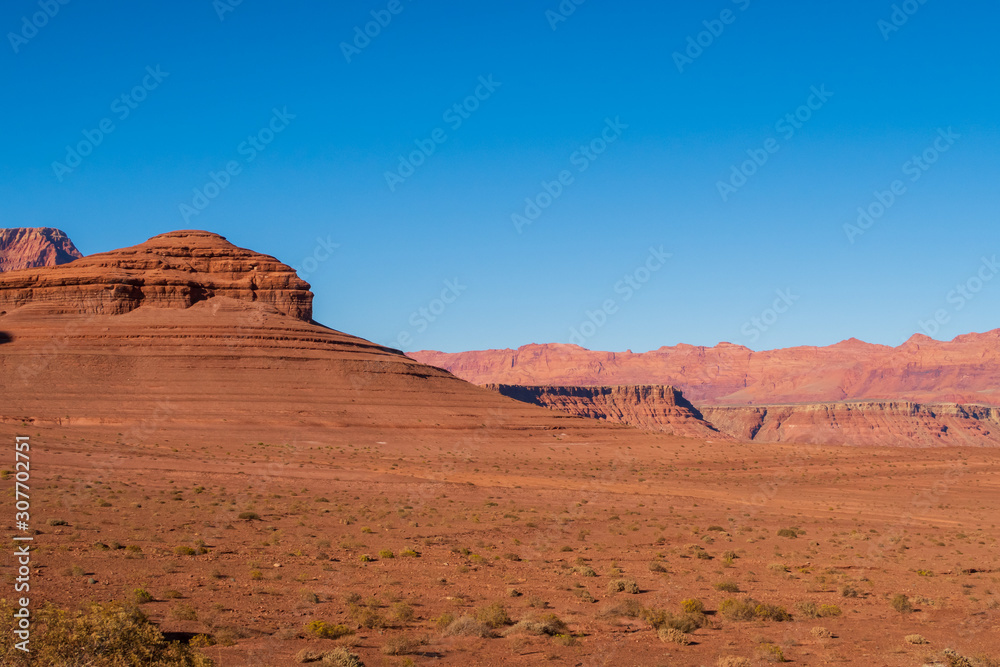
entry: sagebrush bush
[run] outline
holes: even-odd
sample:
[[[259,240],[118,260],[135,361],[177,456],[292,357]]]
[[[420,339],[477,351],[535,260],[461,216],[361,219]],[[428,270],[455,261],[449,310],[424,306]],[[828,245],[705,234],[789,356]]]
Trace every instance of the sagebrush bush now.
[[[659,639],[665,643],[673,643],[685,646],[691,644],[691,639],[684,633],[674,628],[668,627],[658,629],[657,634]]]
[[[0,633],[0,664],[11,667],[60,667],[83,665],[90,667],[119,667],[123,665],[142,665],[146,667],[211,667],[212,661],[190,647],[176,642],[168,642],[156,626],[135,606],[112,602],[87,604],[81,611],[69,612],[47,605],[36,612],[31,638],[31,654],[26,654],[15,647],[16,638],[11,631]],[[0,621],[7,629],[14,626],[14,606],[6,600],[0,600]]]
[[[634,580],[626,579],[617,579],[609,582],[607,589],[609,594],[613,594],[619,592],[625,592],[633,594],[641,593],[638,585]]]
[[[781,622],[791,620],[791,616],[783,607],[761,603],[751,598],[744,600],[729,598],[719,604],[719,614],[728,620],[736,621],[765,620]]]
[[[914,609],[908,597],[903,594],[898,594],[889,602],[893,609],[900,613],[911,613]]]
[[[352,634],[354,632],[344,625],[332,624],[316,619],[305,624],[304,631],[307,635],[324,639],[337,639]]]
[[[475,617],[478,621],[491,628],[495,629],[512,624],[513,622],[507,612],[503,605],[498,602],[494,602],[477,610]]]

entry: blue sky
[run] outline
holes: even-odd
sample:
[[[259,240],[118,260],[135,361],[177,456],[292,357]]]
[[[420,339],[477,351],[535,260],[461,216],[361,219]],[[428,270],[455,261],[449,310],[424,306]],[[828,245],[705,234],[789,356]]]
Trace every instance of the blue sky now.
[[[919,330],[941,339],[999,327],[1000,283],[991,259],[1000,252],[998,41],[994,38],[1000,10],[995,2],[869,2],[811,3],[749,0],[688,3],[488,0],[464,4],[422,0],[333,3],[185,0],[153,7],[145,3],[12,0],[0,8],[4,142],[0,171],[0,226],[55,226],[66,230],[85,254],[126,246],[173,229],[207,229],[296,266],[314,286],[316,318],[327,325],[396,347],[453,351],[572,340],[592,349],[641,351],[682,342],[707,346],[724,340],[758,349],[829,344],[851,337],[895,346]],[[878,215],[857,223],[860,207]]]

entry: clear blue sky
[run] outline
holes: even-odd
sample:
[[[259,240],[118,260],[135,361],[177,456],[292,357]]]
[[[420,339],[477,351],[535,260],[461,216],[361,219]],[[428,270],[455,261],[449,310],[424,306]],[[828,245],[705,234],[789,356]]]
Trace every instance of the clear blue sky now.
[[[189,0],[166,3],[68,1],[37,30],[25,26],[47,1],[10,0],[0,10],[4,140],[0,170],[0,226],[55,226],[66,230],[85,254],[121,247],[176,228],[209,229],[310,272],[318,321],[381,343],[450,351],[564,341],[607,301],[611,311],[580,336],[590,349],[641,351],[682,342],[707,345],[728,341],[758,348],[828,344],[850,337],[896,346],[938,313],[937,338],[999,327],[1000,278],[978,284],[982,257],[1000,253],[1000,150],[998,78],[1000,6],[993,2],[910,1],[915,13],[892,25],[893,3],[855,0],[833,3],[749,0],[677,3],[588,0],[557,21],[558,0],[455,2],[428,0],[277,3]],[[898,179],[902,194],[852,244],[844,229]],[[231,161],[238,171],[201,212],[184,219],[180,209]],[[560,195],[519,233],[511,218],[543,190],[543,180]],[[385,178],[419,142],[435,148],[405,180]],[[114,128],[70,172],[66,148],[95,138],[103,120]],[[731,171],[751,157],[768,158],[743,184]],[[375,14],[388,24],[344,52]],[[325,262],[302,262],[321,248],[317,237],[339,245]],[[454,278],[459,284],[453,303],[435,302]],[[614,139],[601,154],[577,152],[606,139]],[[703,33],[688,62],[675,58]],[[935,164],[906,163],[929,149]],[[637,291],[618,281],[649,278]],[[777,289],[791,291],[773,312]],[[797,111],[806,122],[778,122]],[[670,259],[649,258],[662,245]],[[440,313],[431,323],[418,309]]]

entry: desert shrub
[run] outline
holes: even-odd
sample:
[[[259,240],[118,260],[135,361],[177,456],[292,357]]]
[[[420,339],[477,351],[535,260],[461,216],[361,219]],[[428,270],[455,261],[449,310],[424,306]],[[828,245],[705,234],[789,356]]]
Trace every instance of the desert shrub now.
[[[243,520],[250,521],[260,520],[260,516],[256,512],[250,511],[245,511],[238,514],[238,518]]]
[[[197,554],[197,552],[193,547],[181,545],[174,548],[174,554],[180,556],[192,556]]]
[[[751,667],[751,663],[749,659],[743,657],[733,656],[727,656],[719,659],[716,664],[717,667]]]
[[[36,613],[31,640],[31,654],[26,654],[13,646],[17,640],[11,632],[0,633],[0,665],[19,667],[23,665],[57,666],[119,667],[123,665],[142,665],[146,667],[211,667],[212,661],[189,646],[167,641],[154,624],[135,606],[113,602],[109,603],[90,603],[81,610],[71,613],[48,604]],[[0,600],[0,623],[9,628],[14,626],[14,606],[4,600]]]
[[[426,642],[420,640],[404,636],[389,638],[381,648],[381,652],[386,655],[398,656],[411,654],[416,652],[418,648]]]
[[[793,529],[785,528],[778,530],[777,535],[782,537],[791,538],[798,538],[798,532]]]
[[[613,618],[618,617],[638,618],[643,615],[646,610],[641,603],[633,599],[627,599],[615,603],[615,604],[607,606],[601,611],[600,616]]]
[[[378,552],[379,558],[386,559],[391,559],[396,557],[393,551],[389,549],[383,549]]]
[[[585,565],[582,565],[575,568],[574,567],[574,571],[582,576],[587,577],[597,577],[597,573],[589,566]]]
[[[665,610],[651,609],[644,609],[641,615],[643,620],[651,626],[654,630],[673,629],[686,634],[690,633],[708,624],[707,616],[701,611],[684,611],[679,614],[673,614]]]
[[[498,602],[494,602],[477,610],[475,616],[476,620],[491,628],[495,629],[509,625],[513,623],[505,608]]]
[[[403,602],[398,602],[392,605],[392,615],[395,620],[401,623],[407,623],[413,620],[415,616],[415,613],[412,606]]]
[[[69,525],[68,522],[62,519],[55,518],[51,518],[46,522],[50,526],[64,526]]]
[[[184,596],[178,591],[172,589],[168,589],[163,592],[164,599],[179,599]]]
[[[563,646],[573,646],[578,643],[576,639],[573,635],[569,634],[558,634],[553,636],[553,640],[554,642]]]
[[[839,606],[826,604],[821,604],[818,609],[818,616],[822,618],[835,617],[839,616],[843,613]]]
[[[190,605],[181,603],[171,609],[171,615],[174,619],[182,621],[196,621],[198,618],[196,610]]]
[[[141,604],[150,602],[155,598],[144,588],[140,587],[133,590],[132,595],[133,602],[136,604]]]
[[[360,561],[364,563],[371,562],[375,562],[376,558],[368,554],[362,554],[359,558]]]
[[[309,589],[304,588],[299,590],[299,597],[301,601],[307,604],[319,604],[319,598],[317,594]]]
[[[344,625],[332,624],[316,619],[305,624],[304,631],[307,635],[324,639],[336,639],[353,634],[353,631]]]
[[[707,531],[718,532],[725,532],[725,529],[721,526],[716,525],[712,525],[707,528]]]
[[[375,629],[387,627],[387,623],[376,603],[372,602],[364,606],[358,605],[351,605],[349,608],[349,614],[354,621],[364,628],[371,629]]]
[[[810,632],[814,637],[822,639],[830,638],[834,635],[826,627],[817,626],[812,628]]]
[[[736,593],[740,592],[739,586],[735,581],[729,580],[724,580],[714,584],[714,588],[719,591],[724,592]]]
[[[774,662],[781,663],[786,662],[786,660],[781,647],[775,644],[770,643],[766,643],[758,646],[758,653],[764,662]]]
[[[908,643],[917,645],[929,643],[922,635],[918,634],[909,634],[911,635],[906,635],[904,639]]]
[[[765,620],[781,622],[791,620],[791,616],[783,607],[761,603],[751,598],[744,600],[729,598],[719,604],[719,614],[728,620],[734,621]]]
[[[400,557],[408,557],[412,558],[419,557],[420,554],[415,550],[411,548],[407,548],[400,552]]]
[[[665,643],[674,643],[684,646],[688,645],[692,642],[686,634],[674,628],[668,627],[658,629],[657,634],[660,640]]]
[[[634,580],[626,579],[616,579],[609,582],[607,590],[610,595],[619,592],[625,592],[633,594],[641,593],[638,585]]]
[[[462,616],[450,623],[443,633],[447,636],[467,636],[483,638],[489,638],[494,636],[494,632],[490,627],[479,621],[471,616]]]
[[[339,647],[329,651],[323,652],[321,660],[323,665],[327,665],[331,667],[364,667],[364,664],[358,655],[349,652],[346,648]]]
[[[446,612],[433,620],[438,629],[442,631],[446,629],[455,619],[454,615],[448,612]]]
[[[555,636],[569,634],[568,626],[554,614],[542,614],[535,618],[529,619],[523,619],[507,630],[506,634],[521,634],[544,635]]]
[[[855,598],[859,597],[859,592],[855,588],[848,584],[846,584],[841,587],[840,592],[843,597],[850,598]]]
[[[896,594],[889,603],[893,609],[900,613],[911,613],[914,609],[908,597],[903,594]]]
[[[683,600],[680,604],[683,611],[691,614],[704,612],[704,605],[702,601],[692,598]]]

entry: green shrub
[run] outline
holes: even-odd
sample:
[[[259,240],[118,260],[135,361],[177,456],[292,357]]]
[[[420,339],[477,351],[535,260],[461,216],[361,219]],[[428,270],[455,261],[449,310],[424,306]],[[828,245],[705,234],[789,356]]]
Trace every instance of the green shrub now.
[[[133,601],[137,604],[141,604],[150,602],[154,599],[152,595],[144,588],[140,588],[133,589],[132,595]]]
[[[477,610],[475,617],[478,621],[491,628],[496,629],[513,623],[506,610],[499,602],[495,602]]]
[[[0,633],[0,664],[18,667],[23,665],[54,666],[86,665],[90,667],[119,667],[125,665],[142,665],[146,667],[211,667],[212,661],[190,647],[176,642],[168,642],[154,624],[135,606],[113,602],[109,603],[89,603],[81,611],[69,612],[47,605],[36,612],[31,641],[31,653],[28,657],[13,645],[17,640],[11,632]],[[4,600],[0,600],[0,623],[9,628],[14,626],[14,606]]]
[[[690,614],[699,613],[704,613],[704,604],[698,599],[691,598],[683,600],[680,604],[683,611]]]
[[[379,558],[386,559],[391,559],[396,557],[393,551],[389,549],[383,549],[378,552]]]
[[[686,633],[671,627],[665,627],[657,631],[658,638],[665,643],[674,643],[684,646],[689,645],[691,641]]]
[[[900,613],[911,613],[914,609],[908,597],[903,594],[898,594],[889,602],[893,609]]]
[[[353,634],[353,631],[343,625],[339,625],[331,624],[321,620],[313,620],[305,624],[304,631],[307,635],[324,639],[336,639]]]
[[[626,579],[617,579],[609,582],[607,589],[609,594],[620,592],[625,592],[633,594],[641,593],[638,585],[634,580]]]
[[[724,580],[714,584],[714,588],[719,591],[724,592],[736,593],[740,592],[739,586],[735,581],[729,580]]]
[[[750,598],[743,600],[728,598],[719,605],[719,614],[728,620],[737,621],[760,620],[782,622],[791,620],[791,616],[783,607],[762,603]]]

